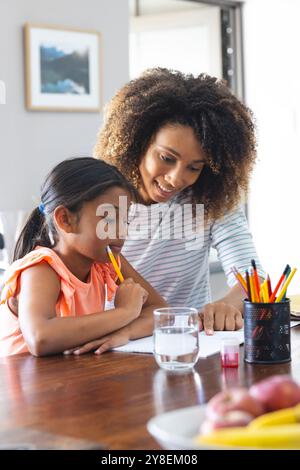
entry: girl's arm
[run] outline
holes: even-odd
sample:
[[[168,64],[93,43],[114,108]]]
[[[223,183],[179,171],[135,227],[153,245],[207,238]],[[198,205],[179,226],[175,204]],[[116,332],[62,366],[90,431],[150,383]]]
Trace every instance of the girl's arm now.
[[[41,263],[22,271],[20,282],[21,288],[18,301],[18,313],[21,330],[30,352],[36,356],[41,356],[60,352],[108,334],[125,326],[136,318],[141,313],[143,295],[141,287],[136,284],[128,284],[122,293],[122,306],[106,312],[96,313],[74,317],[56,317],[56,305],[60,292],[60,281],[54,270],[47,263]]]
[[[142,286],[149,294],[146,302],[144,304],[140,316],[124,327],[110,334],[84,344],[77,348],[73,348],[64,352],[70,354],[84,354],[94,350],[96,354],[101,354],[113,348],[127,343],[131,340],[151,335],[153,332],[153,310],[156,308],[168,307],[168,305],[152,286],[135,270],[125,258],[121,255],[122,272],[126,281],[127,278],[131,278]]]
[[[124,278],[132,278],[135,282],[140,284],[149,294],[146,302],[144,304],[140,316],[134,320],[125,327],[128,332],[128,340],[135,339],[150,335],[152,334],[154,325],[153,316],[153,309],[167,307],[169,306],[159,293],[136,271],[123,255],[120,255],[121,260],[122,272]]]

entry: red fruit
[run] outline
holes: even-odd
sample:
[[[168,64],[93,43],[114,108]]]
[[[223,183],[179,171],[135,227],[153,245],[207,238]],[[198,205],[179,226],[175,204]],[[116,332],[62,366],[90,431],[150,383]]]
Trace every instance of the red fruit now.
[[[252,397],[261,402],[261,404],[265,407],[267,411],[271,411],[296,406],[300,401],[300,387],[289,375],[274,375],[255,384],[250,387],[249,392]]]
[[[261,403],[251,396],[246,388],[232,388],[221,392],[214,396],[208,403],[206,409],[206,417],[210,420],[215,421],[219,421],[220,417],[221,417],[232,411],[241,411],[246,413],[253,417],[257,417],[265,412],[265,410]]]
[[[218,429],[228,427],[237,427],[244,426],[248,425],[250,421],[254,419],[254,416],[247,413],[243,411],[230,411],[223,416],[219,416],[219,418],[215,420],[206,419],[202,424],[200,428],[200,434],[208,434]]]

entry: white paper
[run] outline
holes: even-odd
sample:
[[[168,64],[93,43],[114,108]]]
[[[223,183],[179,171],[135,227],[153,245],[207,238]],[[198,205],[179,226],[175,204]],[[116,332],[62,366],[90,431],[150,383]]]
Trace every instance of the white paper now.
[[[242,344],[244,340],[244,334],[242,330],[232,332],[230,331],[215,332],[213,336],[207,336],[203,331],[199,335],[199,357],[204,358],[214,354],[220,352],[221,346],[221,341],[225,338],[237,338],[240,344]],[[150,337],[142,338],[137,340],[131,341],[127,344],[113,349],[116,351],[129,352],[153,354],[153,336],[148,336]],[[173,340],[174,334],[169,337]]]
[[[156,339],[156,353],[160,355],[174,356],[174,351],[176,351],[176,356],[180,356],[184,355],[191,354],[196,350],[197,346],[197,335],[195,331],[195,336],[191,335],[183,335],[179,333],[169,335],[164,333],[158,332],[156,336],[160,335],[160,337]]]
[[[221,343],[223,339],[230,339],[237,338],[240,345],[244,343],[244,330],[243,329],[236,331],[217,331],[211,336],[206,335],[203,330],[199,335],[199,358],[205,358],[220,352],[221,348]],[[131,341],[125,345],[112,349],[115,351],[125,352],[140,353],[153,354],[153,335],[148,337],[142,338],[137,340]],[[300,321],[291,321],[291,328],[300,324]]]

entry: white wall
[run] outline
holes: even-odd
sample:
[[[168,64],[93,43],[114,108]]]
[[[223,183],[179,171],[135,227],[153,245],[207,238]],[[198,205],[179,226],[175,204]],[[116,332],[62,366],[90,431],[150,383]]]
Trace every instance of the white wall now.
[[[183,12],[188,10],[192,10],[206,8],[206,4],[196,3],[195,1],[179,0],[139,0],[139,15],[150,15],[177,11],[178,12]],[[134,16],[136,9],[136,0],[129,0],[129,4],[130,14]]]
[[[246,99],[247,103],[255,113],[259,132],[258,161],[252,182],[249,200],[249,211],[250,225],[263,266],[270,274],[275,283],[286,264],[300,268],[300,216],[299,212],[300,188],[300,56],[299,52],[300,36],[299,22],[300,18],[300,0],[247,0],[244,9],[244,36]],[[298,271],[289,290],[290,294],[300,291],[300,274]]]
[[[51,0],[50,4],[40,0],[0,0],[0,79],[6,81],[6,105],[0,105],[0,210],[29,209],[33,204],[33,199],[39,199],[39,187],[46,173],[55,163],[71,156],[80,154],[91,155],[98,128],[102,120],[102,114],[93,113],[30,112],[25,109],[24,100],[24,90],[23,25],[27,22],[101,31],[103,38],[103,102],[106,103],[129,78],[128,51],[128,0],[122,0]]]
[[[202,72],[218,77],[222,76],[221,26],[220,21],[220,7],[210,6],[206,8],[195,8],[191,10],[189,5],[187,11],[174,11],[136,16],[130,18],[130,77],[134,78],[140,75],[145,69],[159,66],[197,75]],[[178,3],[170,1],[173,6]]]

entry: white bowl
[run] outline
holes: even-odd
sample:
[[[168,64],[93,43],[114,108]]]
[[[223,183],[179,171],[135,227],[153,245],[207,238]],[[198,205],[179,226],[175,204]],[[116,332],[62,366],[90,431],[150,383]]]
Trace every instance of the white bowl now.
[[[231,450],[238,447],[226,446],[217,446],[195,442],[195,438],[199,432],[200,426],[205,418],[205,411],[206,405],[200,405],[191,407],[184,408],[161,414],[153,418],[148,422],[147,427],[148,431],[160,445],[163,449],[172,450],[210,450],[214,449],[225,450]],[[245,448],[239,447],[240,450]]]

